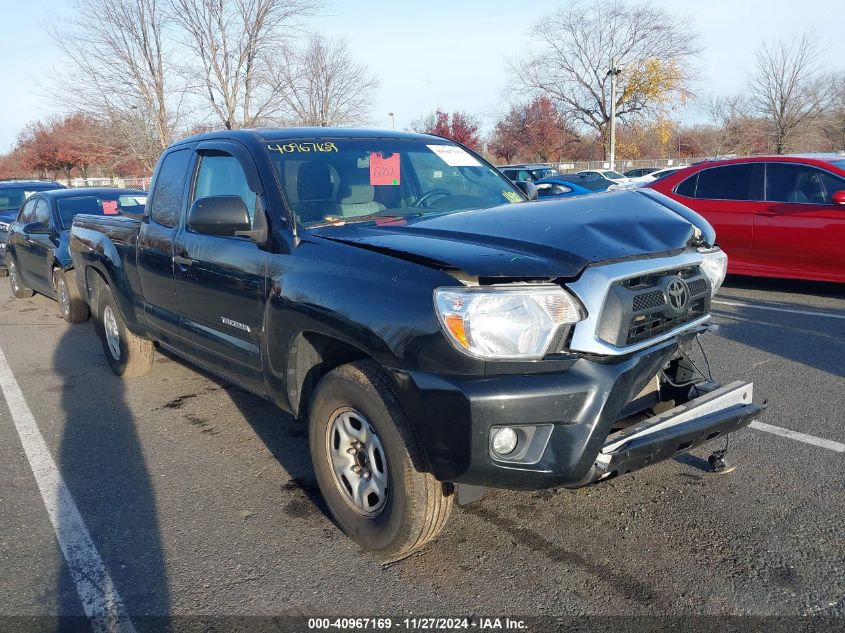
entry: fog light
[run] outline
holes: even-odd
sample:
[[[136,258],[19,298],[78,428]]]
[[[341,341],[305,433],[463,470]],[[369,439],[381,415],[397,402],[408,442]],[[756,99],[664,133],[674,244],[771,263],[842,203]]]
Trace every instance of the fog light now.
[[[497,430],[493,437],[493,448],[494,452],[500,455],[508,455],[514,451],[518,442],[518,436],[515,430],[508,427]]]

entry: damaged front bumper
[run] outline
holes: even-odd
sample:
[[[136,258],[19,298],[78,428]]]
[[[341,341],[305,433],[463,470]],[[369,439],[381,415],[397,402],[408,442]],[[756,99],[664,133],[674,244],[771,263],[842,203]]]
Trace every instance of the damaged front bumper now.
[[[610,435],[596,458],[594,467],[582,483],[589,484],[621,474],[626,474],[663,460],[744,427],[760,414],[761,407],[753,403],[753,383],[736,381],[651,418]]]
[[[761,407],[752,402],[753,386],[748,383],[733,383],[724,387],[709,385],[714,390],[643,421],[650,404],[631,412],[631,406],[671,361],[680,357],[679,346],[689,342],[698,330],[623,358],[607,360],[582,356],[560,371],[547,373],[455,377],[412,372],[395,375],[403,405],[425,455],[424,467],[439,480],[465,486],[517,489],[534,489],[584,486],[650,465],[746,426],[761,413]],[[495,455],[491,438],[500,427],[514,427],[528,444],[509,458]],[[676,395],[658,400],[685,402]]]

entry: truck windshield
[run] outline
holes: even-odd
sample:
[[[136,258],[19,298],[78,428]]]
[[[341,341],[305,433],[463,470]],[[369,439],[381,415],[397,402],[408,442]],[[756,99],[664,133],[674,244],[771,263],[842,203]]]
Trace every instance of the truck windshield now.
[[[266,149],[299,225],[307,227],[446,213],[524,202],[525,198],[513,184],[494,169],[457,145],[447,141],[390,139],[304,139],[293,141],[285,140],[267,142]]]

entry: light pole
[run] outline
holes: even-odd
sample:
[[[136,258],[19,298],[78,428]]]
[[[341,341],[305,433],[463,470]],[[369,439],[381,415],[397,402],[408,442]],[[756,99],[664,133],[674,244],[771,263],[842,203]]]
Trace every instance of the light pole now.
[[[610,115],[609,170],[615,170],[615,138],[616,116],[616,98],[617,78],[621,71],[616,64],[616,58],[612,56],[609,70],[606,75],[611,77],[611,92]]]
[[[395,119],[394,114],[393,112],[389,112],[388,114],[391,118],[392,125],[392,129],[395,130]]]

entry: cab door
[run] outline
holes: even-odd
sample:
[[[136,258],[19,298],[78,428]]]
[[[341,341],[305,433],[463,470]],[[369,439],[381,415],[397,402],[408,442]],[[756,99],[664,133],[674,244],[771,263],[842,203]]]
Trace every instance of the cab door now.
[[[814,166],[795,163],[772,162],[766,164],[766,200],[756,214],[755,221],[752,266],[757,273],[845,281],[845,207],[833,203],[832,194],[845,189],[845,179]]]
[[[177,302],[174,275],[174,241],[184,209],[188,188],[190,168],[193,160],[192,148],[180,148],[164,154],[151,186],[151,193],[139,233],[137,262],[139,279],[144,303],[144,313],[148,329],[159,340],[172,346],[179,346],[179,307]]]
[[[262,350],[264,309],[267,297],[266,282],[267,253],[259,242],[266,239],[267,222],[261,201],[261,188],[253,158],[235,142],[213,141],[200,144],[196,151],[196,168],[188,204],[188,209],[198,200],[214,196],[240,196],[249,211],[252,230],[250,235],[233,237],[199,234],[182,221],[176,237],[174,254],[176,291],[181,315],[181,333],[185,351],[200,363],[256,390],[263,390],[263,359]]]

